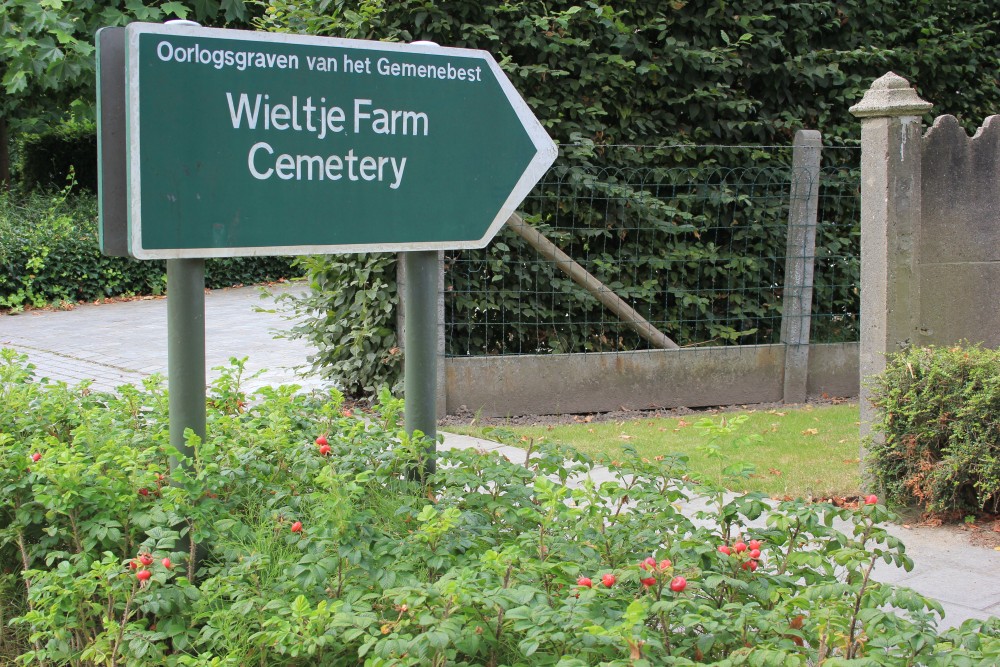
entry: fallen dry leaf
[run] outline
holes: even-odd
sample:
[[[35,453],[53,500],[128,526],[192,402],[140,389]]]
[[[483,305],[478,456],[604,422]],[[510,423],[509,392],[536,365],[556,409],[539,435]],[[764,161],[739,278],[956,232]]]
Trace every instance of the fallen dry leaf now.
[[[815,428],[808,428],[810,429],[805,429],[802,433],[803,435],[808,436],[817,435],[819,432],[819,430]]]
[[[624,434],[624,433],[620,435],[620,438],[624,440],[628,440],[632,438],[633,436],[626,434]]]
[[[783,474],[780,470],[773,468],[769,468],[768,470],[769,474],[770,474],[774,476],[780,476]]]

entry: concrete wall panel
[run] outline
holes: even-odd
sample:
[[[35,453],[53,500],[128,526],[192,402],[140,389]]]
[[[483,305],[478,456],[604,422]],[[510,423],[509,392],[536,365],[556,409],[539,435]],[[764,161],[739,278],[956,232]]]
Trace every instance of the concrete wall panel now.
[[[922,173],[922,218],[919,254],[921,265],[946,263],[1000,261],[1000,244],[996,241],[1000,233],[1000,116],[991,116],[971,139],[953,116],[945,115],[937,118],[923,138],[921,161]]]
[[[495,417],[523,414],[554,414],[599,412],[626,409],[777,402],[782,400],[785,345],[763,345],[719,348],[645,351],[622,353],[454,358],[448,358],[446,365],[448,413],[453,414],[463,409]],[[822,353],[816,364],[824,366]]]
[[[966,340],[975,343],[982,343],[989,348],[1000,348],[1000,262],[984,262],[960,264],[931,264],[921,266],[921,321],[923,326],[921,344],[950,345]]]
[[[858,397],[860,387],[859,352],[859,343],[816,344],[810,345],[808,392],[810,396],[826,395],[840,397]]]

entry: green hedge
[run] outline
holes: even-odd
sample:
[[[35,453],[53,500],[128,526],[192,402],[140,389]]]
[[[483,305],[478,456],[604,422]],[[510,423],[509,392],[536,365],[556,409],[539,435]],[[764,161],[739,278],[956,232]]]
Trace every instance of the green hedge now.
[[[0,308],[22,309],[26,306],[38,307],[61,302],[91,301],[114,296],[163,293],[166,285],[165,266],[162,261],[141,261],[101,255],[98,244],[97,199],[89,194],[69,195],[64,193],[38,193],[22,196],[0,195]],[[285,257],[211,259],[206,264],[206,287],[215,288],[269,281],[301,275],[301,271],[294,267],[294,258]]]
[[[27,190],[46,189],[60,186],[72,177],[76,185],[91,192],[97,192],[98,183],[96,126],[92,123],[68,123],[41,134],[28,135],[21,141],[19,170],[21,183]]]
[[[960,12],[942,3],[858,0],[801,3],[761,0],[708,3],[638,0],[613,5],[596,2],[482,2],[411,0],[390,3],[362,0],[332,4],[324,0],[273,0],[259,27],[271,30],[398,41],[431,40],[449,46],[480,48],[494,53],[517,88],[564,150],[556,167],[570,181],[600,168],[739,167],[699,153],[696,144],[787,146],[798,128],[821,130],[828,146],[857,146],[861,127],[848,110],[876,78],[891,70],[910,79],[939,112],[955,114],[970,132],[989,114],[1000,110],[1000,81],[993,74],[1000,69],[1000,21],[993,0],[963,1]],[[518,293],[520,260],[494,245],[481,252],[482,262],[507,268],[487,278],[471,276],[455,292],[487,294],[499,306],[492,321],[519,322],[524,297]],[[821,288],[844,315],[857,311],[857,222],[855,206],[847,201],[830,212],[841,237],[823,239],[831,247],[840,244],[837,272],[847,278]],[[566,245],[585,246],[593,236],[629,239],[630,216],[607,218],[578,211],[581,224]],[[338,378],[355,366],[343,348],[312,338],[320,347],[317,365]],[[353,274],[343,261],[335,270],[351,283],[366,275],[378,282],[391,282],[391,276],[371,274],[367,263],[359,263]],[[616,180],[593,185],[598,199],[617,190],[640,201],[642,195],[629,184]],[[651,263],[671,251],[679,238],[668,233],[639,260]],[[723,260],[718,244],[683,240],[691,250],[708,259]],[[735,285],[752,283],[757,266],[725,268]],[[357,313],[352,318],[360,330],[392,323],[390,318]],[[845,151],[824,166],[849,170],[857,167],[856,151]],[[783,256],[783,240],[773,236],[761,256]],[[585,305],[565,314],[567,322],[587,322]],[[384,355],[375,351],[368,378],[380,374]],[[455,349],[475,349],[479,343],[458,341]],[[682,280],[698,282],[698,264]],[[322,292],[310,302],[322,314]],[[569,338],[593,340],[581,330]],[[642,145],[642,150],[621,150],[620,145]],[[835,335],[851,336],[853,324]],[[641,289],[641,285],[622,284],[625,290]],[[748,152],[744,165],[757,159]],[[531,340],[517,346],[531,349]]]
[[[928,510],[950,514],[954,518],[984,510],[995,513],[1000,507],[1000,351],[974,346],[910,348],[889,358],[886,370],[874,381],[872,404],[879,412],[872,429],[880,436],[870,440],[866,462],[876,481],[887,493],[890,500],[903,503],[918,503]]]

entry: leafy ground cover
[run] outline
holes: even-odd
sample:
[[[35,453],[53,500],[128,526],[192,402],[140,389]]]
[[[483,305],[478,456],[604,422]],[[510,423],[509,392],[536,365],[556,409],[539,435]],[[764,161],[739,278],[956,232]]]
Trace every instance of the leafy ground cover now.
[[[446,428],[452,432],[523,445],[533,442],[553,442],[565,444],[591,456],[607,455],[613,459],[623,456],[627,448],[633,448],[638,456],[649,459],[666,456],[682,456],[692,477],[713,481],[741,492],[761,492],[775,498],[824,499],[857,496],[860,488],[858,406],[855,402],[830,405],[782,406],[728,413],[711,411],[670,418],[619,419],[603,421],[586,416],[575,417],[572,422],[559,424],[477,425],[473,423],[464,426],[452,423]]]
[[[870,581],[868,574],[878,559],[910,568],[903,545],[880,527],[890,514],[876,499],[852,509],[820,503],[778,502],[763,528],[746,528],[767,509],[760,494],[723,499],[694,518],[676,507],[684,498],[712,487],[684,482],[688,473],[678,458],[646,459],[627,449],[612,467],[616,480],[595,485],[587,476],[598,460],[568,448],[542,443],[524,464],[470,450],[441,452],[436,472],[423,478],[425,443],[409,441],[397,423],[401,403],[386,394],[364,419],[344,408],[339,395],[305,396],[292,387],[265,388],[249,400],[240,389],[242,366],[237,361],[213,387],[207,436],[184,466],[171,469],[165,391],[158,379],[111,394],[37,380],[24,358],[3,350],[0,359],[0,660],[26,665],[372,665],[833,665],[994,664],[1000,657],[1000,621],[969,621],[957,630],[936,631],[941,607],[911,591]]]

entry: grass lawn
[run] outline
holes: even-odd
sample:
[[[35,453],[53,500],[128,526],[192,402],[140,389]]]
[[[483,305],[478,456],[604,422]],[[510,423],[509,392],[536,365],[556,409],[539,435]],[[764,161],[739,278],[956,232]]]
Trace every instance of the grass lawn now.
[[[578,416],[576,423],[560,425],[481,427],[475,425],[464,427],[449,426],[446,430],[487,439],[526,443],[533,439],[570,445],[593,456],[606,454],[613,459],[626,446],[633,446],[644,458],[680,452],[689,458],[689,469],[716,481],[720,478],[720,468],[739,463],[750,463],[756,470],[749,478],[725,478],[724,485],[735,491],[761,491],[773,497],[816,498],[857,495],[860,487],[859,454],[859,412],[857,403],[737,412],[709,412],[678,418],[645,419],[636,421],[592,422]],[[711,436],[695,424],[707,417],[718,425],[724,418],[729,425],[741,413],[747,415],[747,420],[728,435],[722,435],[716,440],[722,460],[708,456],[705,450]],[[756,442],[746,437],[754,434],[762,436]]]

